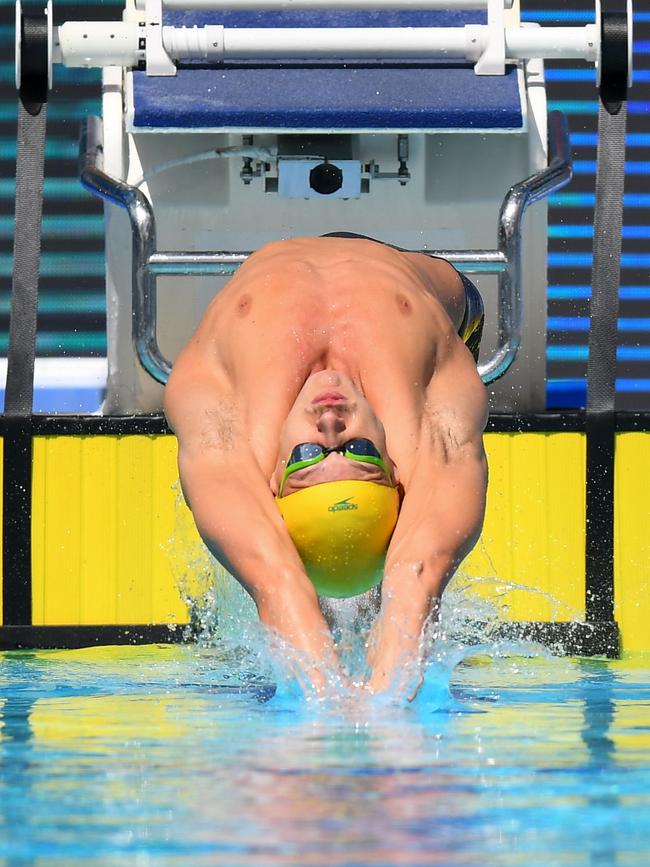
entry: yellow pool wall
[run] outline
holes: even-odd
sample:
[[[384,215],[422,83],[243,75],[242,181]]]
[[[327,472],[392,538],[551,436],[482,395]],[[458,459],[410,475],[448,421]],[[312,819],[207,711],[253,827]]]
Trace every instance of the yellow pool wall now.
[[[201,545],[177,487],[176,438],[168,434],[138,435],[56,435],[35,436],[33,461],[32,566],[32,612],[34,625],[98,625],[187,623],[188,611],[179,591],[178,552],[187,551],[187,561],[191,566]],[[584,619],[585,603],[585,436],[581,433],[491,433],[484,436],[490,471],[486,519],[480,541],[458,571],[458,583],[495,602],[508,619],[529,621]],[[645,495],[650,488],[650,433],[618,433],[616,456],[615,548],[615,603],[624,651],[650,651],[650,603],[649,599],[650,533]]]

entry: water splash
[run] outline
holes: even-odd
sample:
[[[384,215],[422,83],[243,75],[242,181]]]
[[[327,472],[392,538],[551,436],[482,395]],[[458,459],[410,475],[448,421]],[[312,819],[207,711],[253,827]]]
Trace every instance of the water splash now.
[[[372,696],[365,687],[369,673],[367,658],[380,605],[379,589],[350,599],[321,599],[321,608],[335,642],[342,670],[325,671],[325,684],[317,690],[310,686],[304,675],[311,662],[278,634],[260,623],[254,603],[237,581],[212,557],[196,533],[190,513],[183,504],[179,490],[176,528],[167,548],[175,578],[191,617],[184,636],[202,647],[216,649],[222,665],[226,662],[232,680],[245,688],[253,684],[275,684],[275,706],[295,706],[299,700],[307,706],[349,714],[353,706],[357,715],[363,707],[367,719],[369,703],[377,709],[396,704],[430,712],[434,710],[452,711],[458,707],[449,690],[454,670],[468,659],[478,656],[496,658],[509,655],[549,657],[549,651],[538,645],[505,637],[503,628],[508,619],[507,595],[513,590],[537,595],[540,591],[482,576],[476,577],[459,574],[448,586],[439,609],[423,631],[421,639],[421,658],[427,660],[423,666],[410,662],[401,667],[399,689]],[[487,584],[493,584],[489,600],[483,595]],[[553,600],[554,611],[559,613],[561,604]],[[406,697],[418,692],[412,704]]]

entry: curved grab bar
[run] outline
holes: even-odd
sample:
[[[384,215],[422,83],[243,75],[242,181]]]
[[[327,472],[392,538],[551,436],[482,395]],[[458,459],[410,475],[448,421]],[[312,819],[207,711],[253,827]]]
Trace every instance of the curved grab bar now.
[[[521,231],[524,214],[530,205],[565,186],[571,179],[573,174],[567,120],[560,111],[554,111],[550,114],[548,139],[549,159],[547,168],[512,186],[502,202],[498,220],[498,250],[504,257],[507,267],[498,275],[498,340],[497,347],[489,359],[478,367],[478,372],[486,385],[504,375],[514,361],[521,343],[522,309],[522,250]]]
[[[80,148],[80,179],[83,186],[103,199],[126,209],[131,223],[133,256],[132,271],[132,338],[137,355],[144,369],[158,382],[165,384],[171,371],[171,364],[162,354],[158,345],[156,332],[157,314],[156,281],[148,266],[149,259],[156,249],[156,230],[154,213],[150,202],[140,190],[109,176],[103,172],[103,153],[102,124],[100,118],[90,115],[83,126]]]

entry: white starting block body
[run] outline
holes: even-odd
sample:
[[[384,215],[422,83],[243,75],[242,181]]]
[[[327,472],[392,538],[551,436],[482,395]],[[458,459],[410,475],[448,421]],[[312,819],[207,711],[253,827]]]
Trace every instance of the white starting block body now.
[[[252,251],[275,239],[339,231],[354,232],[414,250],[495,250],[500,206],[509,188],[547,166],[547,111],[541,59],[509,64],[504,75],[477,75],[471,65],[457,61],[420,63],[387,61],[282,65],[271,62],[226,63],[214,69],[192,64],[171,76],[149,77],[144,70],[111,67],[104,70],[103,121],[103,172],[116,179],[141,188],[153,205],[158,251]],[[106,204],[106,236],[108,313],[108,389],[103,411],[109,415],[160,411],[164,388],[140,364],[132,344],[132,292],[131,225],[125,210]],[[522,230],[521,290],[523,298],[520,350],[505,377],[489,385],[493,411],[537,411],[545,408],[547,214],[543,200],[527,211]],[[231,28],[300,27],[459,27],[486,22],[485,11],[356,11],[297,12],[165,12],[165,24],[189,26],[217,22]],[[229,277],[213,274],[157,276],[157,340],[162,353],[171,363],[193,332],[210,300]],[[497,276],[479,264],[461,268],[477,283],[487,307],[481,361],[494,351],[498,333]],[[343,183],[335,192],[319,192],[308,185],[311,171],[326,162],[340,171]],[[183,162],[194,155],[232,148],[248,148],[233,155]],[[503,13],[512,26],[519,26],[517,6]],[[131,8],[124,18],[142,14]]]

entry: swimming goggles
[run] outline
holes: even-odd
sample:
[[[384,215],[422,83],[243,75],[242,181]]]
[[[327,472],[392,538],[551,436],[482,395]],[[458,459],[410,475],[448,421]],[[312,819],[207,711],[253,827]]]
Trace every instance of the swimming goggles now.
[[[390,471],[378,450],[371,440],[364,438],[354,438],[336,447],[328,448],[316,443],[302,443],[295,446],[289,455],[280,485],[278,496],[282,496],[282,492],[287,478],[294,472],[322,461],[332,452],[337,452],[352,460],[373,464],[381,468],[392,484],[392,479]]]

